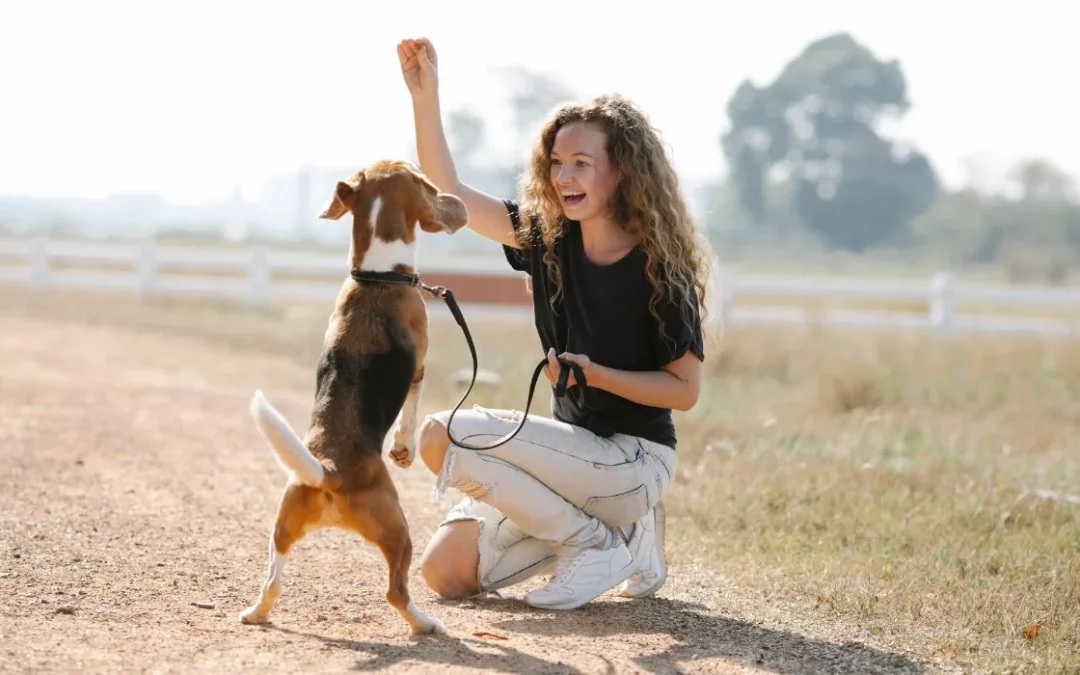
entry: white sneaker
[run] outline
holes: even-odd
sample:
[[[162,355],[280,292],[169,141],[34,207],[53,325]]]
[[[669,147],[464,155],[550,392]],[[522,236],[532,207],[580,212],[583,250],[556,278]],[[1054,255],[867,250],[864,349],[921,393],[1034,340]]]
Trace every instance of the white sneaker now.
[[[633,559],[627,547],[617,539],[618,543],[609,549],[589,548],[569,548],[561,550],[556,564],[555,577],[545,586],[525,595],[525,603],[538,608],[566,610],[579,608],[626,579],[634,572]]]
[[[659,502],[650,513],[635,525],[634,532],[628,543],[628,548],[634,560],[634,572],[622,585],[618,594],[623,597],[634,598],[643,598],[653,595],[662,587],[666,580],[667,572],[664,548],[665,524],[666,516],[663,503]]]

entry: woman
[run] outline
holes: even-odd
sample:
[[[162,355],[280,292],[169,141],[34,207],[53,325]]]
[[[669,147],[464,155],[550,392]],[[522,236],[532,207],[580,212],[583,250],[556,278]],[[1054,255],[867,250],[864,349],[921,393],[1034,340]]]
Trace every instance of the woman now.
[[[524,597],[531,606],[550,609],[576,609],[619,584],[624,597],[644,597],[655,592],[665,581],[663,494],[676,468],[676,437],[670,411],[691,409],[698,399],[703,357],[702,321],[708,257],[706,245],[694,228],[656,131],[633,105],[617,95],[560,108],[545,125],[533,149],[520,204],[485,194],[459,181],[441,123],[435,52],[428,39],[399,42],[398,55],[412,100],[420,167],[437,186],[462,198],[470,211],[469,228],[501,245],[511,267],[530,276],[538,332],[549,361],[544,374],[554,386],[559,374],[557,357],[578,364],[586,381],[583,406],[572,376],[565,396],[552,398],[553,419],[533,414],[514,440],[482,452],[451,445],[446,429],[449,410],[426,417],[419,433],[419,454],[437,478],[438,494],[449,484],[467,496],[449,512],[423,553],[420,571],[431,589],[444,597],[459,598],[502,588],[554,568],[554,579]],[[511,431],[520,420],[519,413],[472,408],[454,416],[453,436],[469,445],[487,445]]]

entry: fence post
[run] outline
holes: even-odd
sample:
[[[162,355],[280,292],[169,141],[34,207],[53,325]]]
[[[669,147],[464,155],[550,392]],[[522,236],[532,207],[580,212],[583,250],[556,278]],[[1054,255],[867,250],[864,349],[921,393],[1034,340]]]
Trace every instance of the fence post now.
[[[156,263],[156,254],[155,243],[152,239],[142,243],[138,263],[139,290],[142,295],[150,295],[154,290],[155,285]]]
[[[43,237],[36,237],[30,245],[29,249],[28,270],[28,285],[32,288],[41,288],[47,285],[49,273],[49,258],[47,240]]]
[[[955,311],[955,279],[946,272],[938,272],[933,277],[931,283],[930,317],[932,325],[939,331],[946,331],[952,328]]]
[[[271,279],[266,245],[258,244],[253,248],[250,270],[251,287],[249,301],[249,306],[260,307],[264,306],[268,298]]]

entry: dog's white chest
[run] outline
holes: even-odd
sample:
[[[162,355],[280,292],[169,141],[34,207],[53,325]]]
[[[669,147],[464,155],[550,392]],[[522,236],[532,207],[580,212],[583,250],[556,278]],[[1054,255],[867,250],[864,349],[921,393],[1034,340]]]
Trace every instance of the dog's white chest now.
[[[363,270],[379,272],[392,271],[396,266],[403,265],[415,268],[416,248],[415,243],[409,244],[402,241],[385,242],[373,237],[369,249],[363,254],[362,265]]]

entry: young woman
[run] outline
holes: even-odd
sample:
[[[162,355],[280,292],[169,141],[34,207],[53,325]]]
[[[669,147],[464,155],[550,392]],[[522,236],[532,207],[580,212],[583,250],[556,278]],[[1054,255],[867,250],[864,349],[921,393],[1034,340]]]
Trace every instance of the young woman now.
[[[491,450],[479,451],[452,445],[446,431],[449,410],[426,417],[419,432],[419,454],[437,478],[437,492],[451,485],[467,496],[447,514],[422,556],[421,572],[431,589],[447,598],[460,598],[505,587],[553,569],[551,582],[524,597],[531,606],[550,609],[576,609],[620,583],[623,597],[643,597],[656,592],[665,581],[663,496],[676,467],[676,435],[670,411],[691,409],[698,399],[703,358],[703,326],[708,247],[692,223],[657,132],[635,106],[620,96],[602,96],[588,103],[562,106],[545,124],[534,147],[519,203],[490,196],[459,181],[442,126],[435,51],[429,40],[403,40],[397,48],[405,81],[412,98],[420,168],[442,189],[462,197],[470,213],[468,228],[502,245],[510,267],[530,275],[536,324],[549,363],[544,373],[553,386],[559,375],[558,358],[578,364],[586,381],[583,404],[572,376],[565,396],[552,398],[552,418],[532,414],[516,438]],[[467,445],[487,446],[516,427],[521,413],[473,408],[454,415],[453,436]]]

